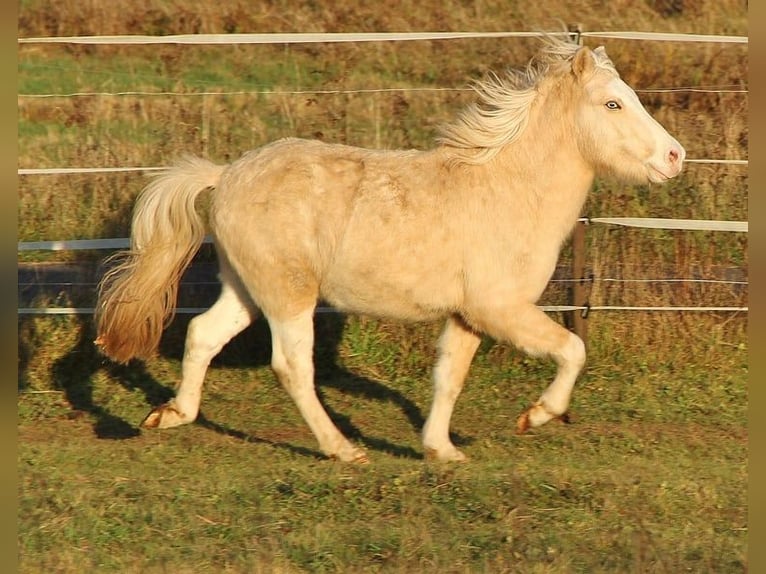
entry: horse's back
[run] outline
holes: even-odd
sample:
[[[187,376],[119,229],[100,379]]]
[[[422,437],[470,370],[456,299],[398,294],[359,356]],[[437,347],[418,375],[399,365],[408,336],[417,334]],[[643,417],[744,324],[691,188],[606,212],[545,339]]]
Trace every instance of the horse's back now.
[[[309,140],[286,139],[248,153],[228,168],[214,197],[211,222],[216,240],[241,273],[252,274],[258,290],[273,289],[265,283],[277,283],[289,291],[290,284],[305,285],[339,308],[416,320],[438,315],[455,308],[460,300],[462,251],[454,228],[455,218],[449,211],[442,167],[435,152],[401,151],[376,151]]]

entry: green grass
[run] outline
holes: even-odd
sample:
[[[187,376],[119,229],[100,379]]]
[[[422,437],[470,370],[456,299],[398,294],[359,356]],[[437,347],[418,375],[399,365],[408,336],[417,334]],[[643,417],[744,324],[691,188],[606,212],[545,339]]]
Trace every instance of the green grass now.
[[[135,427],[151,406],[167,398],[178,375],[183,319],[169,329],[157,361],[119,368],[104,361],[91,346],[92,329],[72,319],[29,319],[20,326],[30,345],[21,370],[26,376],[19,397],[19,549],[21,571],[186,572],[681,572],[744,572],[747,510],[746,350],[713,346],[704,358],[680,352],[677,358],[654,362],[652,354],[620,356],[606,349],[591,349],[589,367],[574,393],[572,425],[552,423],[521,437],[514,433],[514,420],[551,379],[551,364],[528,358],[488,340],[481,347],[453,420],[453,436],[471,460],[462,466],[424,462],[418,434],[430,402],[430,365],[437,326],[413,327],[326,315],[318,317],[317,381],[329,413],[346,433],[369,450],[372,464],[361,467],[324,460],[317,452],[315,441],[268,368],[268,333],[262,323],[247,331],[218,357],[208,375],[201,417],[195,425],[164,431],[140,431]]]
[[[274,571],[280,567],[294,571],[553,572],[679,571],[736,572],[743,570],[743,498],[729,479],[742,466],[737,453],[729,461],[719,453],[709,465],[688,464],[688,454],[679,453],[675,437],[653,439],[649,458],[633,450],[624,454],[626,441],[642,442],[630,428],[605,439],[590,433],[573,439],[556,434],[522,440],[512,452],[487,446],[471,466],[445,467],[381,456],[373,468],[349,468],[218,437],[192,427],[182,436],[137,440],[118,450],[112,443],[95,448],[74,474],[60,472],[82,457],[81,451],[57,442],[58,452],[49,469],[28,469],[24,482],[46,491],[43,505],[20,505],[39,526],[24,547],[36,556],[49,557],[48,566],[74,563],[100,571]],[[655,468],[671,457],[679,461],[673,472]],[[615,456],[612,466],[597,462],[607,455]],[[24,572],[46,563],[22,563]]]
[[[162,46],[149,49],[140,46],[127,51],[122,50],[108,58],[88,57],[76,50],[51,57],[47,54],[31,53],[18,63],[19,79],[18,92],[22,94],[63,94],[85,92],[121,92],[144,91],[152,92],[245,91],[268,91],[276,88],[308,90],[325,85],[340,73],[340,68],[329,61],[319,61],[310,66],[306,64],[307,58],[294,48],[265,47],[261,49],[263,56],[256,62],[246,61],[239,52],[228,47],[218,48],[202,47],[195,51],[191,66],[189,54],[179,55],[176,49]],[[379,82],[388,78],[376,78]]]

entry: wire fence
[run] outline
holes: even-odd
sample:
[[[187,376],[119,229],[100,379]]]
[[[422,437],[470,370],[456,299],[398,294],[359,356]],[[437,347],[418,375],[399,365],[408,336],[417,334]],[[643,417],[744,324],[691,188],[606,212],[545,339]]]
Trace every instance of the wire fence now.
[[[161,36],[125,35],[18,38],[19,45],[44,44],[130,45],[178,44],[191,45],[230,44],[277,44],[355,42],[427,41],[490,38],[533,37],[564,35],[572,35],[568,32],[549,34],[534,32],[517,31],[513,32],[437,32],[389,33],[226,34],[196,34]],[[250,94],[359,94],[407,91],[464,91],[470,88],[394,87],[377,89],[331,90],[282,90],[166,92],[125,91],[119,92],[76,92],[56,94],[18,94],[18,98],[38,98],[115,97],[126,96],[155,97],[220,96]],[[580,223],[668,230],[729,232],[748,233],[748,222],[701,220],[616,217],[581,218]],[[624,31],[603,31],[599,32],[578,32],[579,37],[662,42],[694,42],[728,44],[748,44],[747,36],[730,36]],[[130,247],[130,238],[105,238],[50,241],[18,241],[18,252],[123,249]],[[540,307],[548,312],[647,311],[748,312],[747,306],[694,306],[551,305]],[[19,176],[70,175],[160,171],[167,168],[160,166],[21,168],[17,170]],[[747,281],[735,281],[705,278],[645,278],[627,279],[590,277],[589,282],[687,283],[747,285]],[[748,90],[734,85],[720,86],[690,86],[636,89],[644,93],[664,93],[683,92],[748,94]],[[77,315],[94,313],[92,307],[19,307],[18,315]],[[728,158],[692,158],[685,161],[691,164],[716,164],[748,167],[748,160]],[[207,307],[180,307],[175,311],[180,314],[194,314],[204,311]],[[551,282],[583,282],[582,278],[555,279]],[[331,307],[319,307],[316,312],[334,312]],[[81,283],[95,287],[95,283]]]

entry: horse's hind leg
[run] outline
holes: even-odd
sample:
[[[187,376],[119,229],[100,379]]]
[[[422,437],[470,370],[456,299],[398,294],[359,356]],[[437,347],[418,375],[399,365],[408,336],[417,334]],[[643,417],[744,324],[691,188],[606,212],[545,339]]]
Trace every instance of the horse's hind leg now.
[[[461,461],[465,459],[464,454],[453,445],[449,437],[449,425],[454,406],[460,393],[471,362],[481,338],[463,323],[459,317],[450,317],[439,341],[437,365],[434,370],[434,397],[430,413],[423,430],[423,443],[426,457],[444,461]]]
[[[533,356],[550,356],[556,361],[558,368],[555,378],[532,407],[526,410],[517,420],[517,432],[524,432],[530,428],[539,426],[554,418],[564,415],[568,408],[575,381],[585,362],[586,357],[584,344],[580,338],[554,321],[534,304],[516,305],[502,313],[486,313],[481,321],[486,327],[489,334],[498,338],[507,340]]]
[[[228,277],[222,270],[222,291],[218,299],[210,309],[191,320],[187,331],[184,354],[182,362],[182,380],[177,389],[175,398],[153,410],[141,424],[146,428],[169,428],[194,421],[199,411],[203,382],[209,363],[233,337],[242,331],[253,321],[256,310],[239,287],[236,279]]]
[[[318,399],[314,385],[313,345],[314,341],[313,316],[314,312],[313,306],[290,319],[280,319],[267,315],[272,335],[272,367],[281,383],[295,402],[301,414],[318,441],[320,448],[327,456],[348,462],[367,462],[367,456],[365,452],[348,441],[332,422]]]

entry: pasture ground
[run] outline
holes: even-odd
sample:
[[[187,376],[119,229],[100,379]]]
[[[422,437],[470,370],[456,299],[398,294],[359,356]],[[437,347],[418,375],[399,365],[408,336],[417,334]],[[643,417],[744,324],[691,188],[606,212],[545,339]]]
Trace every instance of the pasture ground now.
[[[411,327],[323,314],[317,319],[319,389],[338,426],[370,451],[370,466],[345,465],[321,458],[312,436],[268,368],[268,338],[265,326],[253,326],[220,355],[209,374],[200,421],[192,425],[165,431],[139,431],[136,427],[150,406],[168,398],[178,377],[183,318],[168,332],[160,359],[119,368],[105,362],[89,345],[93,330],[70,319],[35,319],[20,326],[37,344],[25,363],[26,391],[19,396],[19,552],[21,572],[606,572],[742,572],[746,570],[747,506],[746,348],[712,344],[701,356],[680,348],[675,358],[633,357],[591,349],[588,369],[575,391],[570,425],[554,422],[523,436],[514,435],[515,416],[538,395],[553,373],[548,362],[528,359],[488,340],[480,350],[453,419],[454,438],[471,459],[464,465],[424,462],[418,434],[429,405],[429,372],[438,325]]]

